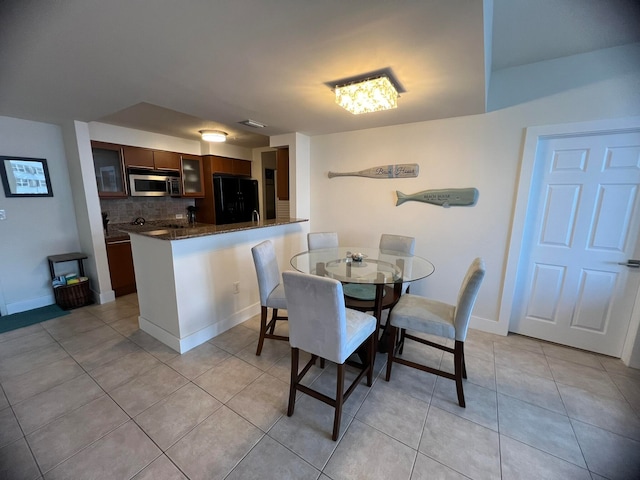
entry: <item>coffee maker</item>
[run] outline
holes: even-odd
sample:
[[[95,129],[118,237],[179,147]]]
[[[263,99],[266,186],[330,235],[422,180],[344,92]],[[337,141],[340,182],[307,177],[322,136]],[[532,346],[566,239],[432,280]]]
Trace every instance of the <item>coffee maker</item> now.
[[[188,206],[187,209],[187,220],[190,225],[194,225],[196,222],[196,218],[195,214],[196,208],[195,206]]]

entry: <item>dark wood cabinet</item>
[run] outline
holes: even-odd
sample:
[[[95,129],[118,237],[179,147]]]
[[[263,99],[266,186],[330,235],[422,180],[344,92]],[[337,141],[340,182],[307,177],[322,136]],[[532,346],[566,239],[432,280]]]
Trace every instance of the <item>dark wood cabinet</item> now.
[[[205,196],[203,181],[204,177],[203,168],[203,160],[201,156],[183,155],[181,157],[182,196],[184,197],[201,198]]]
[[[234,175],[246,176],[251,177],[252,172],[250,167],[252,166],[251,161],[242,160],[234,159],[232,169]]]
[[[127,236],[123,238],[109,240],[106,245],[108,261],[112,287],[116,297],[132,293],[136,291],[136,285],[134,267],[131,247],[131,243]]]
[[[154,164],[154,168],[158,169],[173,170],[180,170],[181,166],[181,156],[179,153],[164,151],[153,150],[153,154]]]
[[[138,147],[124,146],[123,149],[125,166],[130,167],[147,168],[154,169],[153,150]]]
[[[121,145],[114,144],[96,141],[91,141],[95,175],[97,186],[98,194],[100,198],[120,198],[128,195],[124,173],[123,153],[123,149]]]
[[[243,176],[251,176],[251,161],[209,155],[205,157],[211,164],[211,174],[217,173]]]
[[[278,148],[276,156],[277,166],[277,174],[276,195],[279,200],[289,200],[289,147],[284,148]]]
[[[123,146],[124,163],[126,167],[171,170],[180,170],[180,154],[172,152],[153,150],[145,148],[129,146]]]

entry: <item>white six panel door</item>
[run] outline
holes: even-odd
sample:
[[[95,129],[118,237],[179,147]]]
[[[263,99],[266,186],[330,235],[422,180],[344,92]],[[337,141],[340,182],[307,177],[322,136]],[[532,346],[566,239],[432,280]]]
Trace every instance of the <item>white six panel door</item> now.
[[[511,323],[511,331],[617,357],[621,355],[635,298],[640,284],[640,270],[618,265],[632,258],[640,258],[640,132],[570,137],[541,140],[537,148],[535,181],[529,206],[525,243],[518,273],[519,283],[516,314]]]

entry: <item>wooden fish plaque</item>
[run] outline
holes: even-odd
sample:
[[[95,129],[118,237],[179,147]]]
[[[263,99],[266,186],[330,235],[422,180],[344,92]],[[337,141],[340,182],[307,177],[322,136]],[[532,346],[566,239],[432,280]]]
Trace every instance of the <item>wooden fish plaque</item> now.
[[[397,198],[396,207],[408,201],[415,201],[447,207],[454,206],[471,206],[476,204],[478,199],[479,193],[476,188],[464,188],[460,189],[450,189],[428,190],[409,195],[396,190]]]
[[[356,176],[374,178],[404,178],[417,177],[419,172],[419,165],[414,163],[412,164],[404,164],[386,165],[374,167],[354,172],[328,172],[328,177],[331,178],[341,176]]]

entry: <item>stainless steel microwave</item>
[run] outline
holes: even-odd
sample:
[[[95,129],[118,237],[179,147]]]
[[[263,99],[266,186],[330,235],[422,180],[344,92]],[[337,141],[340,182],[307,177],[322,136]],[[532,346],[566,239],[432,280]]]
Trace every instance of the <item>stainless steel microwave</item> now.
[[[142,171],[130,171],[128,176],[129,180],[130,196],[151,196],[155,197],[166,196],[181,196],[181,189],[179,172],[164,172],[150,171],[146,172]]]

